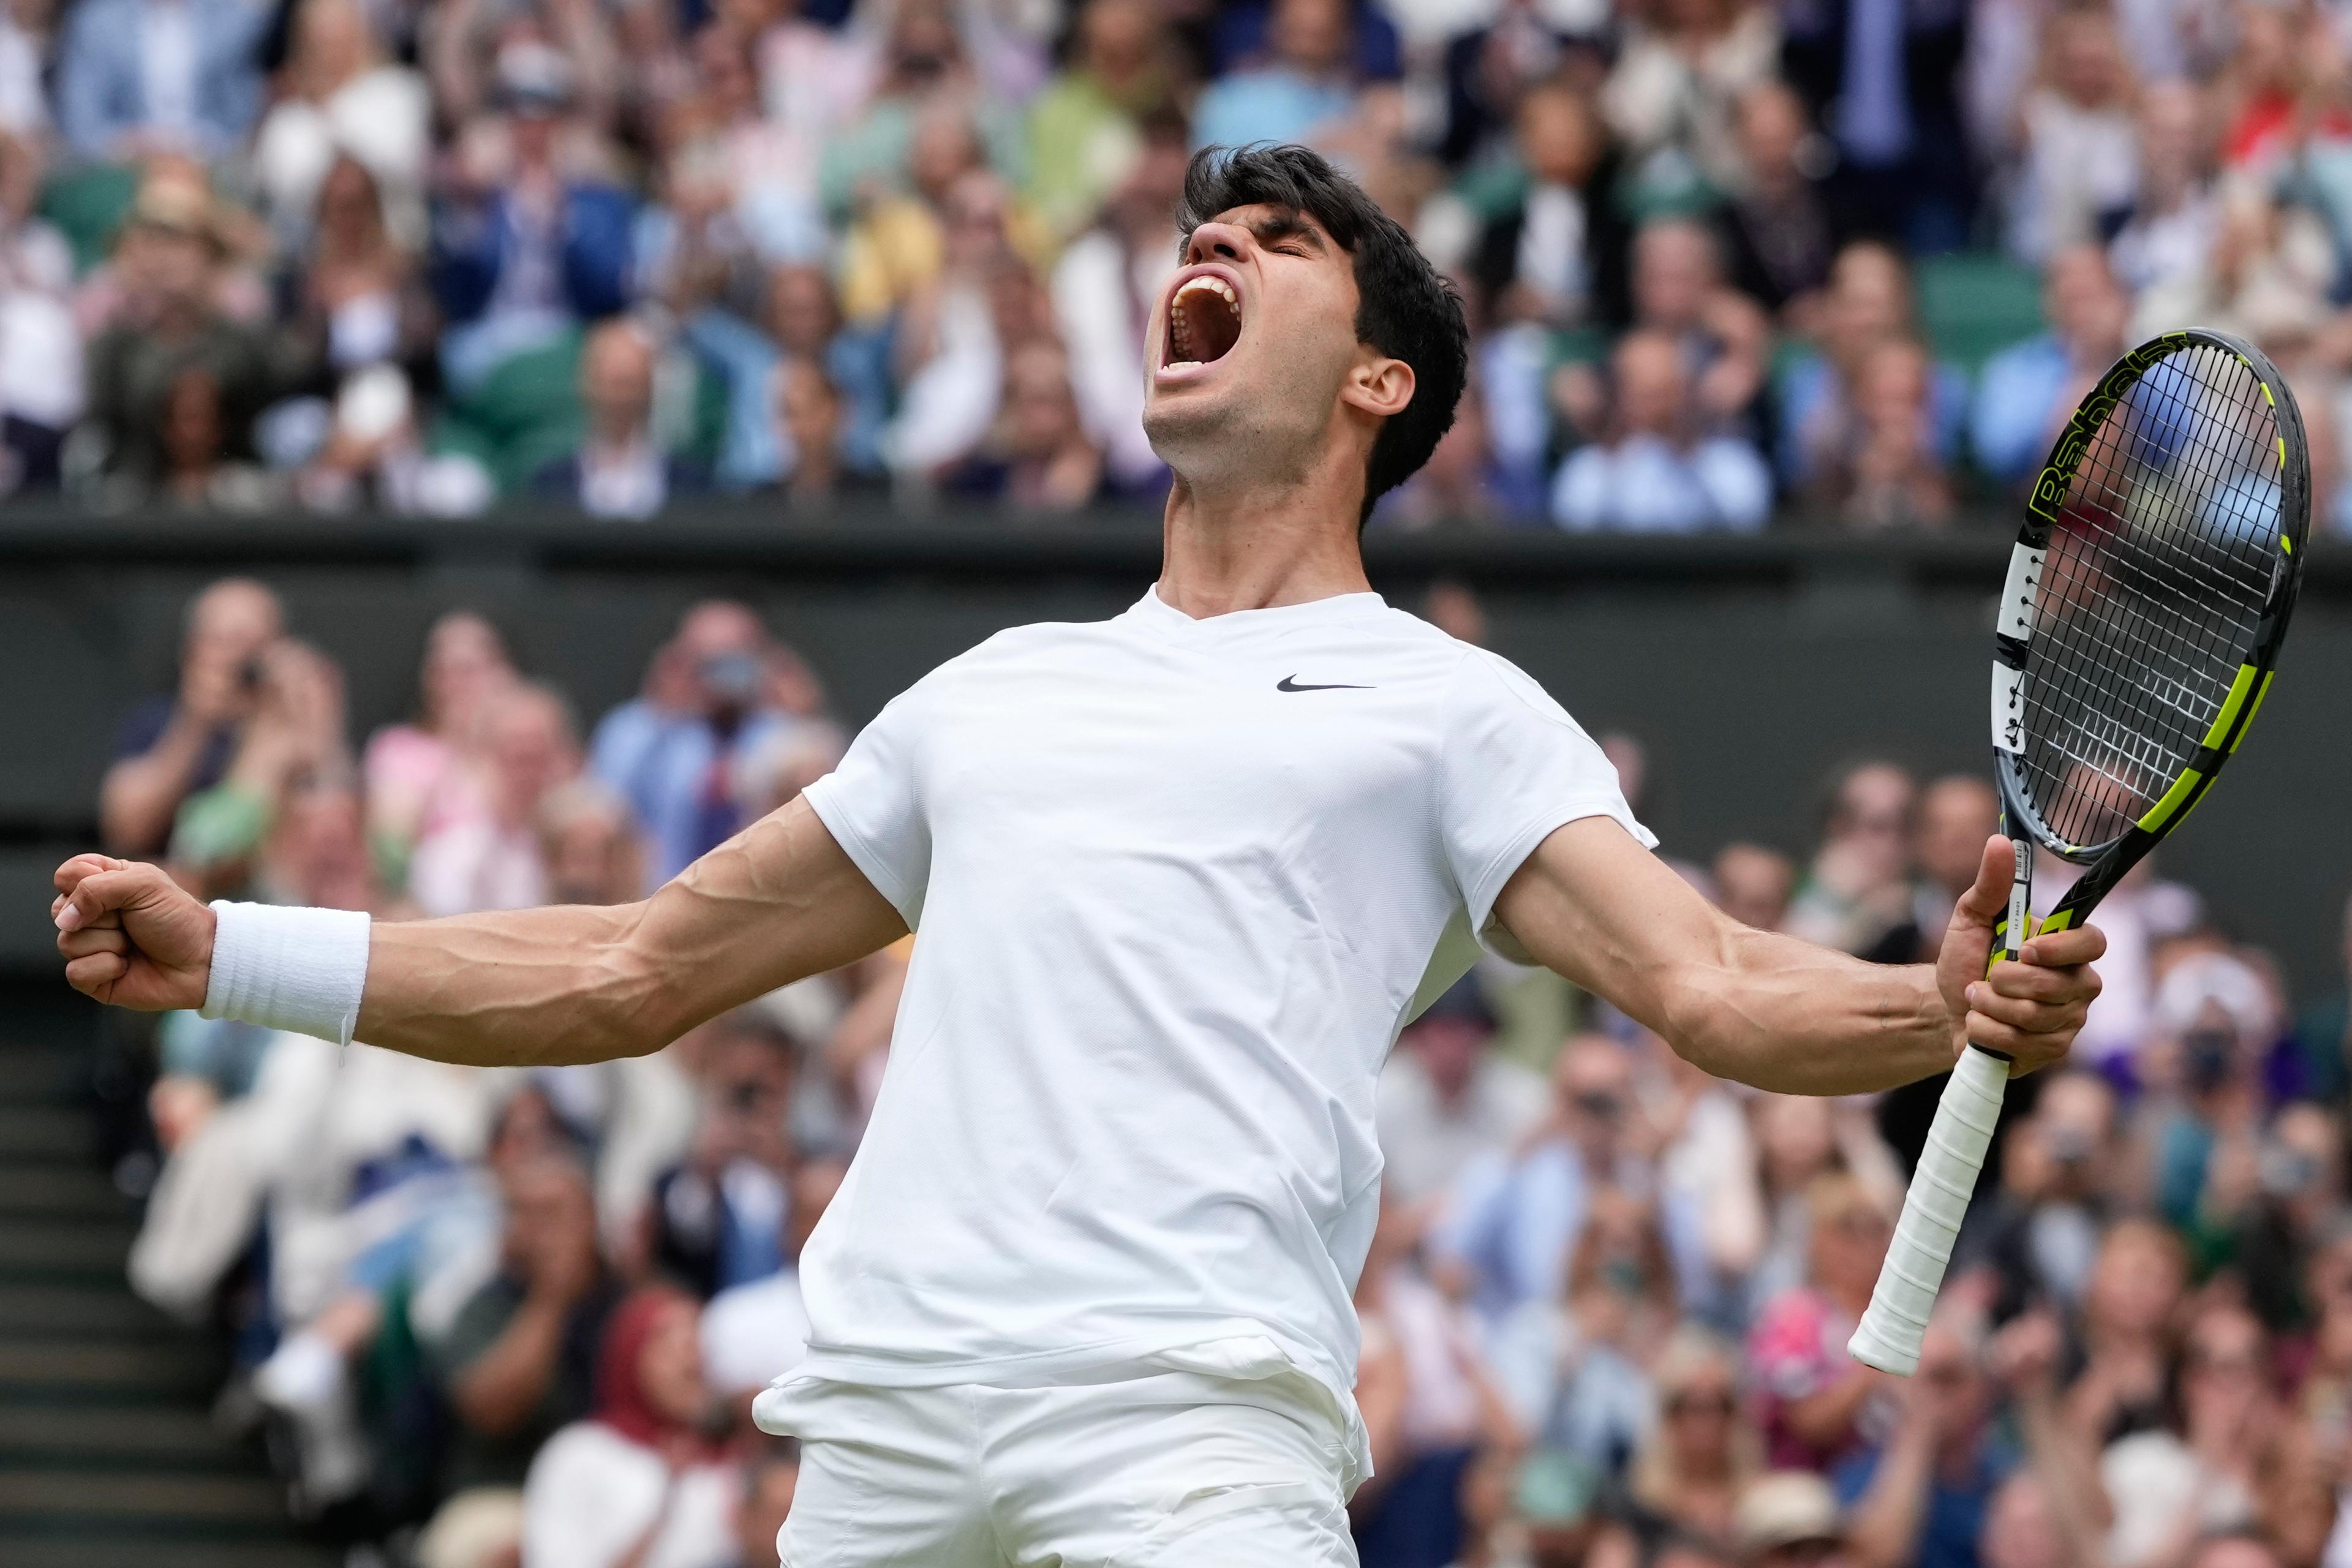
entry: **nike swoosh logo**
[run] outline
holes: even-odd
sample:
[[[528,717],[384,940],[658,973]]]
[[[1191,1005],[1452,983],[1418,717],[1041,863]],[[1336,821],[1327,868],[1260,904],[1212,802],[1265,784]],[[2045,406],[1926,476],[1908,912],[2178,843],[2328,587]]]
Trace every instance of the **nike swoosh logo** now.
[[[1369,686],[1340,683],[1329,684],[1298,684],[1294,676],[1283,679],[1277,683],[1276,689],[1282,692],[1302,692],[1332,689],[1371,689],[1376,688]]]

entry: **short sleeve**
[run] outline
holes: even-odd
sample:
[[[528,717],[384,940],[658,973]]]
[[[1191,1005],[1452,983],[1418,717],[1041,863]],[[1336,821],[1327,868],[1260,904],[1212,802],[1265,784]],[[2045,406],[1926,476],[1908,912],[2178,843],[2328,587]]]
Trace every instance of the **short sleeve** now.
[[[1503,659],[1475,651],[1464,660],[1448,690],[1440,773],[1439,814],[1444,847],[1469,917],[1470,930],[1485,936],[1497,896],[1513,873],[1553,829],[1581,817],[1603,815],[1618,822],[1646,847],[1657,841],[1634,817],[1620,789],[1614,768],[1595,742],[1532,679]]]
[[[920,682],[888,704],[856,737],[835,771],[807,786],[803,796],[858,869],[898,912],[911,931],[918,926],[929,875],[931,837],[919,777],[921,715],[929,709]]]

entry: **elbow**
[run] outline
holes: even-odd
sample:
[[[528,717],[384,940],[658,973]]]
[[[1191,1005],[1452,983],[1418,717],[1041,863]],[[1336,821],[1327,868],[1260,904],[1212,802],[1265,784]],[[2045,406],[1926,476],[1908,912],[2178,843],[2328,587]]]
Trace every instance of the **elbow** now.
[[[1730,1001],[1718,975],[1710,970],[1687,973],[1670,988],[1655,1028],[1679,1057],[1717,1078],[1746,1080],[1753,1052],[1747,1047],[1749,1033],[1743,1015]]]
[[[649,943],[646,932],[646,904],[642,902],[620,910],[614,929],[595,944],[587,961],[591,972],[587,991],[601,1001],[592,1013],[595,1021],[565,1053],[567,1059],[598,1061],[649,1055],[665,1047],[698,1020],[684,1016],[678,1005],[680,989]]]

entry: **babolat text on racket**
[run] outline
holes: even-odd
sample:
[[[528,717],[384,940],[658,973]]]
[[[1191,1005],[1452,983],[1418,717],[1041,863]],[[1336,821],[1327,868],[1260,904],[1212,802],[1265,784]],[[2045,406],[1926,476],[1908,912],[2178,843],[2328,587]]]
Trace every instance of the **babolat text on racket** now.
[[[2038,479],[2013,552],[1997,620],[1990,696],[1995,778],[2017,861],[2006,918],[1995,929],[1993,961],[2016,960],[2027,939],[2034,844],[2084,869],[2032,934],[2074,928],[2156,843],[2180,826],[2239,746],[2267,693],[2295,599],[2306,546],[2310,481],[2304,423],[2280,372],[2253,346],[2225,333],[2194,330],[2164,334],[2126,354],[2081,404]],[[1910,1374],[2003,1100],[2010,1061],[1974,1044],[1963,1051],[1942,1097],[1870,1304],[1848,1348],[1860,1363],[1898,1374]]]

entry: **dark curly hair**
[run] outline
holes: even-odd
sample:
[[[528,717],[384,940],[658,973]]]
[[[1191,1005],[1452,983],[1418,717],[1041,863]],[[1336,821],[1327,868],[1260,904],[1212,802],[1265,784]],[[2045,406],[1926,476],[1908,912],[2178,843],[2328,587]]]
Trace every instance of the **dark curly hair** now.
[[[1385,422],[1369,458],[1361,519],[1368,519],[1378,499],[1423,467],[1452,423],[1468,373],[1468,333],[1459,295],[1423,255],[1406,230],[1380,208],[1360,186],[1307,147],[1258,142],[1240,148],[1206,147],[1191,159],[1178,219],[1184,247],[1198,226],[1238,206],[1265,205],[1312,217],[1351,257],[1360,299],[1355,326],[1358,340],[1412,368],[1416,385],[1408,405]]]

